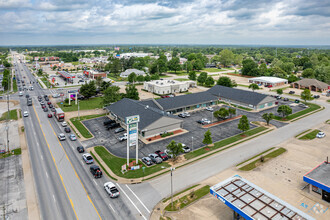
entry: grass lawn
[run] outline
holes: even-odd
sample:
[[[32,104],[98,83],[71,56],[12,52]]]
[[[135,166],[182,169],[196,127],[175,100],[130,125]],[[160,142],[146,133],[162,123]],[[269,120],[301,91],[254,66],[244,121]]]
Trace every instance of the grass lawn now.
[[[47,79],[46,77],[42,77],[41,79],[43,82],[47,87],[48,88],[50,88],[51,84]]]
[[[221,72],[227,70],[225,69],[211,68],[206,68],[201,71],[210,72]]]
[[[18,91],[16,79],[14,80],[13,81],[13,91],[16,92]]]
[[[265,162],[270,159],[273,158],[274,158],[280,155],[285,152],[286,152],[286,149],[282,148],[280,148],[264,156],[264,162]],[[240,168],[240,170],[245,171],[249,171],[257,167],[257,162],[264,163],[259,160],[261,159],[256,159],[256,160],[250,163],[245,166]]]
[[[330,98],[329,100],[326,101],[329,102],[330,102]]]
[[[317,129],[314,130],[306,134],[299,138],[297,139],[304,140],[311,140],[315,138],[316,138],[317,133],[321,131]]]
[[[96,160],[96,161],[100,166],[105,173],[112,179],[116,181],[119,180],[111,176],[99,161],[94,155],[92,152],[90,152],[94,160]]]
[[[253,157],[246,160],[236,165],[237,166],[238,166],[246,162],[259,156],[268,152],[268,151],[272,151],[270,150],[274,149],[274,147],[271,148],[261,153],[254,156]]]
[[[239,86],[243,87],[247,87],[248,89],[249,85],[237,84]]]
[[[158,77],[163,78],[168,78],[172,76],[167,75],[161,75]]]
[[[183,193],[187,191],[200,185],[201,184],[197,184],[192,186],[188,188],[187,188],[182,191],[175,194],[174,193],[173,197],[179,196],[178,195]],[[171,197],[167,197],[169,198],[165,198],[162,202],[164,203],[171,199]]]
[[[78,130],[80,133],[84,138],[91,138],[93,137],[91,133],[88,130],[81,122],[81,121],[96,118],[101,117],[107,115],[105,114],[100,114],[96,115],[93,115],[81,116],[79,121],[78,117],[72,118],[70,120]]]
[[[80,100],[79,103],[80,110],[87,110],[99,108],[103,108],[102,97],[94,97],[96,98],[92,98],[85,100]],[[69,105],[64,103],[62,105],[61,102],[59,102],[57,103],[60,108],[65,112],[77,111],[78,109],[78,105],[75,104],[73,100],[71,103],[71,106],[67,106]]]
[[[240,106],[234,104],[230,104],[233,106],[240,109],[248,111],[252,111],[252,109]]]
[[[306,133],[312,129],[308,129],[308,130],[302,132],[295,136],[297,139],[297,137],[302,135],[302,134]]]
[[[183,78],[177,78],[173,80],[182,81],[189,81],[189,79]]]
[[[118,77],[107,75],[107,78],[109,78],[115,81],[128,81],[124,79],[127,79],[125,78]]]
[[[13,152],[15,156],[16,155],[20,155],[21,153],[21,148],[18,148],[13,150],[9,153],[0,154],[0,159],[8,157],[12,155],[14,155],[11,153]]]
[[[210,188],[209,184],[183,197],[178,199],[173,202],[173,210],[172,207],[172,203],[171,203],[167,206],[165,208],[166,211],[174,211],[181,210],[193,202],[199,199],[208,194],[209,194]]]
[[[170,165],[166,162],[160,163],[162,164],[153,165],[149,167],[145,166],[142,162],[139,161],[139,164],[141,164],[143,168],[144,166],[145,168],[143,173],[143,169],[134,170],[132,171],[130,170],[123,174],[121,171],[121,167],[126,163],[126,158],[123,158],[117,157],[109,153],[107,149],[102,146],[96,146],[94,149],[95,151],[102,159],[112,171],[114,173],[118,176],[126,178],[140,178],[154,173],[164,169],[161,167],[170,167]],[[130,161],[136,160],[134,159],[130,159]]]
[[[223,147],[227,145],[231,144],[237,141],[242,140],[248,137],[264,131],[268,129],[265,127],[256,127],[258,128],[251,129],[245,132],[225,139],[215,143],[213,147],[210,147],[206,146],[197,150],[190,152],[184,155],[187,160],[191,159],[209,152]]]
[[[189,74],[184,70],[180,71],[177,71],[176,73],[173,71],[169,71],[166,73],[174,74],[178,76],[184,76]]]
[[[9,120],[16,120],[18,119],[17,115],[17,111],[15,108],[14,110],[10,110],[9,115]],[[4,112],[0,118],[0,121],[3,121],[7,119],[8,114],[7,113],[9,112]]]
[[[309,103],[305,104],[309,106],[310,107],[305,109],[290,115],[284,118],[277,116],[274,117],[274,119],[282,121],[286,121],[291,120],[306,114],[321,108],[320,106],[315,104]]]

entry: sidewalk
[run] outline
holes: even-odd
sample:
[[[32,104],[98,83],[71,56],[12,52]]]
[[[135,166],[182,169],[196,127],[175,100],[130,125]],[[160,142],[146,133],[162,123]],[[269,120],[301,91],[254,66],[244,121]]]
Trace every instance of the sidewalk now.
[[[236,166],[237,169],[241,169],[240,168],[245,166],[256,160],[261,159],[259,158],[263,156],[263,157],[268,154],[273,152],[274,151],[278,150],[280,148],[276,147],[275,148],[260,155],[256,157],[254,157],[241,164],[238,166]]]

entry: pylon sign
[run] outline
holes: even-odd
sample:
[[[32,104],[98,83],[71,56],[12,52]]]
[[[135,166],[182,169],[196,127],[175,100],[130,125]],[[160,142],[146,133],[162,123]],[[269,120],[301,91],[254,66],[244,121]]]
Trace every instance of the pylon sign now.
[[[129,165],[129,147],[136,146],[136,162],[138,162],[138,123],[140,120],[139,115],[136,115],[132,116],[126,117],[127,135],[127,165]]]

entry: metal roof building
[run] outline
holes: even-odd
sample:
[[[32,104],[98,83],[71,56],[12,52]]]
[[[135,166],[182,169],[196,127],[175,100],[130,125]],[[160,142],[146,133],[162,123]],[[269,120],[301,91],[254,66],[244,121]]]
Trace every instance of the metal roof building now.
[[[270,219],[277,220],[285,220],[289,219],[298,220],[310,220],[314,219],[300,210],[294,207],[275,196],[267,192],[261,188],[241,177],[236,175],[221,182],[211,187],[210,188],[210,193],[233,210],[235,214],[240,216],[248,220],[266,220]]]
[[[286,79],[276,77],[272,77],[262,76],[261,77],[257,77],[251,78],[249,79],[249,83],[254,83],[260,85],[267,85],[278,86],[286,84],[288,84],[288,80]]]

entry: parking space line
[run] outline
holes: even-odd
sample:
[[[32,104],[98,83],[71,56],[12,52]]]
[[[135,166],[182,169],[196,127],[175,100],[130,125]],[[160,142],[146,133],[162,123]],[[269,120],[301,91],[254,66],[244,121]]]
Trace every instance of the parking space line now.
[[[136,209],[145,220],[147,220],[147,219],[138,208],[126,193],[119,185],[117,182],[116,184],[118,187],[125,195]]]
[[[116,212],[112,206],[110,205],[112,204],[108,204],[108,206],[112,209],[115,214]]]
[[[93,181],[95,184],[96,185],[98,185],[96,181],[95,180],[94,178]]]
[[[131,189],[132,188],[127,187],[129,186],[127,184],[126,186],[131,192],[138,200],[142,205],[148,212],[150,215],[151,212],[149,210],[144,204],[138,197]]]

